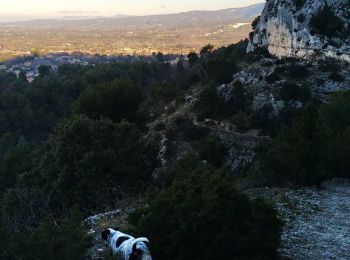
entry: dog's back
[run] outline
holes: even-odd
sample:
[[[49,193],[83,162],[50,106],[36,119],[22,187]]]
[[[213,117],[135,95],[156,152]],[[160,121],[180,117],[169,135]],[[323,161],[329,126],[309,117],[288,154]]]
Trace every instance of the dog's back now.
[[[135,238],[129,235],[123,233],[114,229],[108,229],[102,232],[102,238],[106,243],[107,246],[111,247],[112,250],[117,259],[124,260],[152,260],[151,254],[150,254],[148,246],[149,242],[147,238],[139,238],[135,239]]]

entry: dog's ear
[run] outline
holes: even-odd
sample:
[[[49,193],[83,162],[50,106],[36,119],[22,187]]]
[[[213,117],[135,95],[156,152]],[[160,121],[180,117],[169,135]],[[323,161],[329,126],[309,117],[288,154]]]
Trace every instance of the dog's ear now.
[[[115,227],[114,229],[115,231],[119,231],[119,227]]]
[[[108,237],[110,234],[110,230],[108,229],[106,230],[104,230],[101,235],[102,239],[102,240],[107,241]]]

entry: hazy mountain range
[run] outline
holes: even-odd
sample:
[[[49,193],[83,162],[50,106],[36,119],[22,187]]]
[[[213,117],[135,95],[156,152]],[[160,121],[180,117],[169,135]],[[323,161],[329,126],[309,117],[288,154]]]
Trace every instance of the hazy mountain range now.
[[[117,15],[113,17],[103,17],[69,16],[65,16],[53,19],[39,19],[16,22],[4,23],[0,26],[34,26],[38,27],[65,26],[143,26],[145,25],[150,26],[159,26],[159,25],[172,27],[181,26],[203,25],[210,24],[221,24],[227,22],[242,22],[247,21],[261,13],[265,4],[263,3],[240,8],[233,8],[214,11],[193,11],[171,14],[158,15],[140,16]]]

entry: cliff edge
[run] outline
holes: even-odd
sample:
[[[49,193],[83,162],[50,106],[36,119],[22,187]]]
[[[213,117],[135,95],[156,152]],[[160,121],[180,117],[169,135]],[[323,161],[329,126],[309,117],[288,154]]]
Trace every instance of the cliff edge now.
[[[254,31],[250,35],[250,42],[248,48],[248,52],[252,52],[260,48],[267,48],[270,53],[279,57],[291,57],[311,60],[329,58],[350,62],[350,0],[267,0],[266,4],[261,16],[253,24]]]

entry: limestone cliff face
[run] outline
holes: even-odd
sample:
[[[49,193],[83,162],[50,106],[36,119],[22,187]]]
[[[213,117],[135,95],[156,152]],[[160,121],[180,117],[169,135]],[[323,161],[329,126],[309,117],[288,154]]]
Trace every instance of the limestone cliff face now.
[[[310,60],[328,57],[350,62],[350,0],[267,0],[265,8],[257,24],[254,32],[251,36],[248,52],[254,51],[259,47],[267,47],[270,53],[279,57],[296,57]]]

